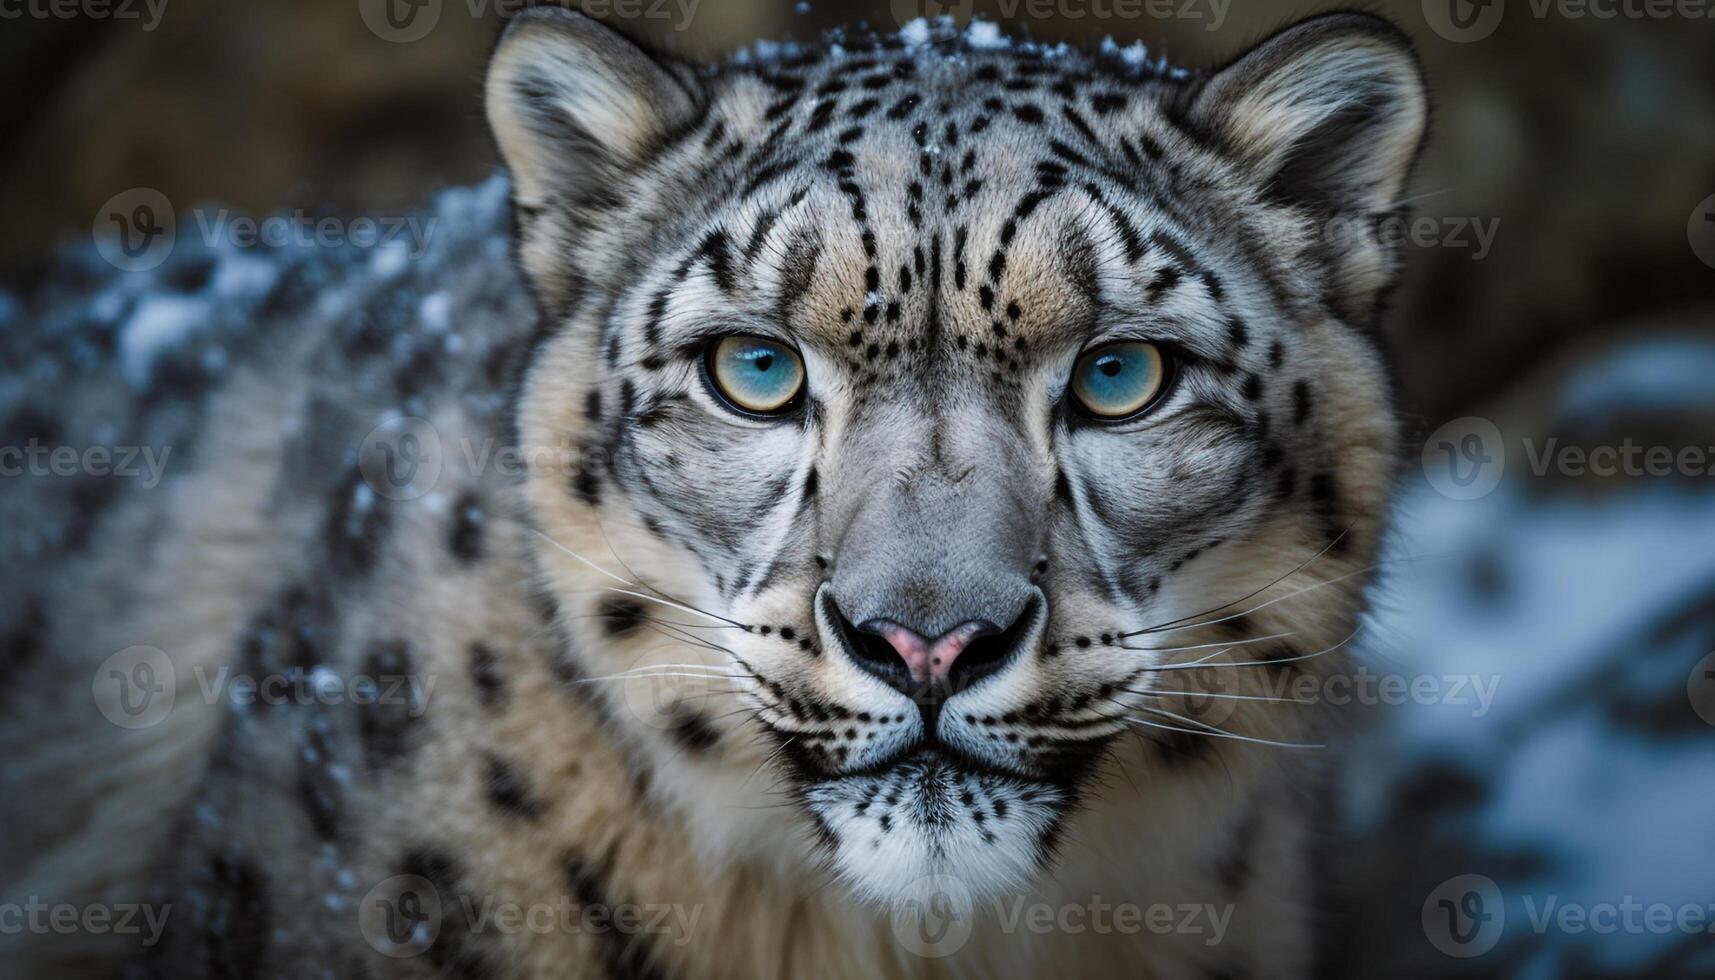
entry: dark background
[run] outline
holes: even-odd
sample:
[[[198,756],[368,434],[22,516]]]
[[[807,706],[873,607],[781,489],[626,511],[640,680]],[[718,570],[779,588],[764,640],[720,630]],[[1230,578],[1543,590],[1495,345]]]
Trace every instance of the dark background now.
[[[1356,899],[1330,908],[1329,928],[1350,976],[1715,976],[1715,935],[1599,935],[1532,930],[1521,901],[1710,903],[1715,892],[1715,710],[1699,715],[1694,665],[1715,649],[1715,478],[1704,472],[1602,477],[1525,466],[1523,442],[1715,448],[1715,225],[1701,220],[1715,205],[1715,18],[1592,15],[1507,0],[1492,35],[1460,44],[1431,27],[1437,0],[1388,0],[1367,7],[1392,18],[1417,40],[1435,98],[1432,135],[1414,190],[1418,213],[1441,220],[1439,238],[1414,247],[1388,322],[1411,439],[1393,556],[1437,558],[1385,574],[1366,650],[1376,663],[1407,676],[1479,671],[1501,681],[1494,710],[1481,717],[1443,705],[1375,708],[1380,733],[1356,742],[1349,785],[1328,819],[1358,834],[1327,857]],[[448,0],[427,37],[397,44],[366,27],[361,0],[168,0],[161,21],[34,18],[0,21],[0,91],[8,101],[0,150],[0,280],[25,289],[59,243],[87,243],[104,202],[131,187],[157,188],[180,210],[213,203],[255,214],[302,208],[313,214],[404,214],[423,206],[438,187],[481,180],[498,165],[481,116],[480,77],[503,7]],[[974,10],[1044,40],[1142,39],[1181,67],[1213,66],[1322,4],[1233,2],[1215,31],[1209,1],[1165,5],[1197,16],[1112,16],[1126,1],[977,2]],[[622,29],[687,57],[719,57],[759,38],[810,38],[837,24],[897,27],[903,14],[935,4],[702,0],[691,17],[620,19]],[[1419,461],[1425,433],[1459,415],[1487,418],[1501,431],[1509,469],[1498,490],[1475,501],[1448,500],[1427,486]],[[1426,895],[1458,874],[1483,874],[1503,890],[1509,925],[1492,953],[1447,957],[1427,942]],[[1495,228],[1492,249],[1480,255],[1469,222]]]

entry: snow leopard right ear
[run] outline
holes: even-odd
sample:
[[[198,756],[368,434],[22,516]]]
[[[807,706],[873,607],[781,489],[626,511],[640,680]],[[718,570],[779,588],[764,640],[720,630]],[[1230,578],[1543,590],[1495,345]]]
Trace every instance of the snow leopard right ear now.
[[[521,11],[508,25],[491,60],[486,81],[486,110],[490,127],[511,175],[515,203],[525,224],[546,226],[525,229],[524,265],[541,290],[553,294],[558,274],[544,263],[566,260],[546,247],[531,249],[529,239],[574,237],[583,212],[612,200],[620,176],[638,165],[675,130],[695,117],[703,97],[689,68],[660,61],[613,30],[578,12],[557,6],[538,6]]]

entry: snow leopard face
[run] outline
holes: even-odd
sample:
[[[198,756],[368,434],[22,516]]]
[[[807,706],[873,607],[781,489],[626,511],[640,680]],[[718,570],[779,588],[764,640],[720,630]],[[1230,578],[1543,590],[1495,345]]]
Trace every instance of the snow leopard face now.
[[[520,407],[519,432],[537,460],[528,488],[543,573],[573,644],[571,669],[600,694],[625,742],[672,776],[660,790],[730,843],[748,836],[782,849],[781,820],[814,829],[822,854],[858,895],[886,899],[924,875],[951,873],[978,892],[1029,882],[1079,812],[1125,813],[1124,795],[1092,787],[1105,761],[1130,753],[1169,778],[1208,753],[1264,753],[1315,735],[1315,708],[1253,699],[1271,677],[1330,669],[1351,632],[1389,481],[1395,436],[1384,369],[1368,329],[1397,259],[1366,227],[1394,211],[1424,128],[1425,103],[1416,63],[1397,32],[1361,14],[1316,18],[1275,36],[1222,70],[1194,76],[1107,52],[1008,44],[991,30],[915,24],[898,37],[845,39],[701,70],[654,57],[578,14],[538,8],[512,23],[487,82],[489,115],[514,181],[519,254],[543,310],[543,332]],[[632,680],[679,683],[669,700],[633,697]]]

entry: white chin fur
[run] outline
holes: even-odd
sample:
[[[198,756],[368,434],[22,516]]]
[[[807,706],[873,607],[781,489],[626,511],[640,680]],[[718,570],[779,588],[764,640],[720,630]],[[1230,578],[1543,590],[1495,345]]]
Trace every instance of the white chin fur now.
[[[966,773],[935,757],[911,759],[884,773],[832,779],[807,788],[805,802],[834,836],[833,868],[861,900],[885,904],[911,901],[917,891],[964,888],[973,899],[999,894],[1026,884],[1039,871],[1044,838],[1064,805],[1065,793],[1057,788],[995,775]]]

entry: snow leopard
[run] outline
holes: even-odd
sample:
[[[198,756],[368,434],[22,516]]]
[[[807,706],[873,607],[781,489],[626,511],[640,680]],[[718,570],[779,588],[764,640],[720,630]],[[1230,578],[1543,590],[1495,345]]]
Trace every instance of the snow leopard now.
[[[1297,22],[1215,69],[1183,70],[1116,42],[1085,49],[1013,38],[991,22],[914,21],[899,33],[837,32],[816,43],[762,44],[712,66],[664,56],[575,11],[538,6],[513,17],[495,48],[482,93],[504,174],[436,200],[422,246],[178,241],[158,268],[115,270],[87,249],[68,249],[31,288],[5,297],[4,480],[4,900],[153,912],[160,930],[28,930],[4,938],[14,972],[94,968],[173,977],[1028,977],[1312,977],[1324,970],[1318,922],[1335,898],[1317,872],[1342,718],[1321,700],[1279,696],[1282,680],[1337,676],[1358,628],[1400,451],[1380,324],[1401,244],[1376,230],[1398,214],[1427,123],[1426,84],[1407,38],[1379,17],[1341,12]],[[127,448],[158,464],[149,476],[88,461]],[[31,470],[51,446],[78,466]]]

